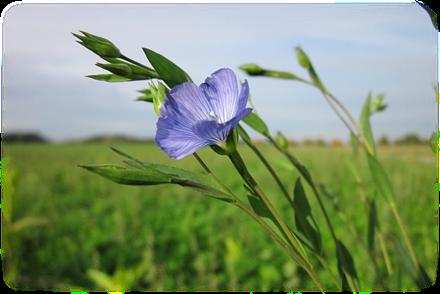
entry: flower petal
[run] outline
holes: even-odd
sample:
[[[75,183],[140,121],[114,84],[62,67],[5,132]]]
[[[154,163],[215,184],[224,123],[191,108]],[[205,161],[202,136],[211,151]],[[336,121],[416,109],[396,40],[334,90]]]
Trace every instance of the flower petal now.
[[[246,108],[244,107],[246,107],[249,95],[249,86],[247,80],[245,80],[242,85],[242,87],[239,96],[237,113]]]
[[[202,121],[193,126],[193,131],[194,133],[208,143],[208,145],[212,145],[225,140],[231,131],[239,122],[242,119],[248,115],[252,112],[252,108],[246,108],[241,111],[231,120],[225,123],[219,123],[215,121]]]
[[[205,95],[209,100],[213,108],[214,113],[216,114],[220,123],[224,123],[232,119],[237,114],[238,104],[238,90],[237,79],[234,73],[231,69],[224,68],[215,72],[209,77],[200,86]]]
[[[161,115],[167,115],[167,111],[175,113],[180,113],[181,115],[193,120],[194,122],[202,120],[208,120],[212,119],[213,109],[210,102],[201,89],[193,83],[187,82],[174,87],[171,89],[165,102],[164,112],[163,114],[161,110]]]
[[[180,159],[194,152],[203,147],[209,145],[209,142],[198,136],[192,131],[192,125],[188,123],[188,121],[179,115],[175,116],[171,115],[166,117],[160,117],[157,123],[157,129],[155,141],[158,146],[171,157],[176,159]]]

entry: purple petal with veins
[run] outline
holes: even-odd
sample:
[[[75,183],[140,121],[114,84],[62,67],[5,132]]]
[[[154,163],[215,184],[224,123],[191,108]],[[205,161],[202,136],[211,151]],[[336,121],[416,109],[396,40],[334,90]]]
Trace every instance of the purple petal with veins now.
[[[251,109],[246,107],[249,94],[249,89],[247,81],[243,83],[240,94],[236,76],[233,71],[225,68],[215,72],[199,86],[189,82],[178,85],[171,89],[164,104],[161,109],[160,116],[157,122],[156,144],[172,158],[180,159],[204,147],[224,141],[239,121],[251,113]]]

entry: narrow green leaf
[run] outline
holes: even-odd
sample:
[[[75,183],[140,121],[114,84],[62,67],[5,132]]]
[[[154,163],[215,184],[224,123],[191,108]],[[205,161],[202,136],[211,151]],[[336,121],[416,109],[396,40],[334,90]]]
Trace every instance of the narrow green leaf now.
[[[299,177],[298,178],[295,184],[293,201],[295,209],[295,220],[296,226],[299,232],[310,242],[310,246],[314,249],[316,253],[321,254],[322,248],[322,240],[320,232],[313,218],[311,208],[306,196],[303,186]]]
[[[94,75],[88,75],[87,77],[91,78],[95,80],[109,82],[125,82],[132,81],[131,79],[124,77],[119,76],[114,74],[98,74]]]
[[[360,287],[355,265],[353,258],[351,254],[344,244],[339,240],[337,240],[336,248],[336,252],[338,265],[338,270],[342,280],[343,284],[344,290],[356,290],[354,289],[349,289],[345,288],[349,285],[345,285],[347,282],[347,277],[357,289]]]
[[[354,156],[357,157],[359,149],[359,143],[360,143],[356,135],[351,132],[350,133],[351,145],[353,153]]]
[[[385,171],[380,163],[376,158],[375,156],[368,154],[367,153],[367,158],[370,171],[373,180],[377,188],[382,196],[388,201],[392,199],[393,199],[393,195],[392,186],[390,181]]]
[[[105,164],[103,165],[80,165],[80,167],[97,174],[112,181],[120,184],[129,185],[154,185],[166,183],[171,183],[171,177],[153,168],[145,168],[141,170],[132,168],[128,168],[115,165]]]
[[[367,97],[362,110],[360,118],[360,126],[362,130],[366,143],[370,148],[374,156],[376,154],[374,138],[370,122],[371,111],[370,113],[371,105],[371,92],[370,92]]]
[[[322,252],[322,240],[320,232],[317,228],[317,226],[312,225],[312,223],[306,218],[296,213],[295,216],[295,220],[296,226],[298,230],[307,240],[310,244],[307,244],[309,248],[310,248],[320,255]]]
[[[146,48],[142,48],[147,58],[153,67],[157,72],[162,80],[171,88],[179,84],[186,82],[191,81],[191,80],[188,74],[175,64],[160,54],[153,51],[153,50]]]
[[[311,213],[311,209],[309,203],[305,194],[303,186],[301,182],[301,178],[299,177],[298,177],[295,184],[294,191],[294,204],[297,211],[303,215],[307,216],[312,214]]]
[[[418,263],[418,267],[415,267],[409,258],[407,252],[405,248],[397,238],[393,238],[392,240],[394,244],[396,254],[395,254],[399,266],[397,267],[402,269],[402,271],[410,275],[413,280],[420,289],[420,290],[425,289],[432,285],[434,281],[431,279],[422,266]]]
[[[142,96],[138,96],[136,99],[136,101],[142,101],[146,102],[153,103],[153,99],[152,96],[149,96],[146,95]]]
[[[255,213],[260,216],[268,218],[273,219],[273,215],[272,214],[267,207],[263,201],[258,197],[252,195],[248,195],[248,199],[251,206]]]
[[[244,122],[253,129],[264,136],[267,137],[270,135],[268,128],[264,121],[254,112],[253,112],[243,119]]]
[[[173,184],[177,184],[183,186],[195,188],[199,190],[202,190],[210,196],[224,201],[230,202],[230,199],[225,199],[227,198],[223,193],[218,193],[221,188],[211,177],[207,175],[178,168],[166,165],[156,164],[144,162],[138,159],[137,159],[126,153],[113,147],[110,148],[119,155],[130,160],[123,162],[134,168],[144,168],[148,170],[153,169],[165,174],[170,177]]]
[[[372,252],[374,251],[375,237],[377,222],[377,212],[376,208],[375,199],[371,199],[369,202],[369,206],[368,227],[368,234],[367,238],[368,242],[368,249]]]
[[[152,92],[150,88],[151,87],[144,89],[136,91],[143,94],[142,96],[138,96],[136,100],[139,101],[143,101],[151,103],[153,103],[153,97]]]

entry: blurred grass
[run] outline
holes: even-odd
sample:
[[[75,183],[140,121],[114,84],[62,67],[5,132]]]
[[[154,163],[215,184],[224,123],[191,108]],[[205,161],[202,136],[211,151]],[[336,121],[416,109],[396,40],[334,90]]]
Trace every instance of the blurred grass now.
[[[118,163],[122,160],[107,147],[111,145],[145,161],[170,164],[196,171],[203,171],[191,157],[178,161],[169,160],[154,144],[113,142],[108,144],[77,143],[63,144],[3,144],[2,242],[4,278],[9,286],[16,289],[97,290],[210,290],[307,289],[313,287],[307,276],[292,263],[287,256],[258,226],[251,218],[236,208],[225,203],[213,200],[191,190],[176,186],[131,187],[116,184],[80,169],[77,164]],[[428,146],[401,147],[391,146],[379,148],[379,156],[390,175],[396,194],[398,206],[406,223],[418,257],[430,276],[434,278],[437,256],[437,167],[435,157]],[[290,148],[308,168],[316,180],[327,185],[337,195],[340,206],[365,242],[367,237],[367,208],[361,201],[356,183],[347,165],[351,153],[347,147],[303,147]],[[369,256],[340,219],[327,201],[327,206],[338,235],[348,247],[354,257],[363,289],[380,289],[376,282]],[[242,151],[257,179],[287,218],[294,219],[275,184],[264,168],[244,145]],[[244,192],[232,166],[224,157],[214,156],[209,148],[200,154],[229,187]],[[272,161],[290,191],[298,175],[280,155],[269,146],[261,145],[263,152]],[[400,235],[381,198],[377,197],[380,224],[391,252],[396,252],[392,240]],[[334,270],[336,262],[332,240],[310,190],[306,189],[323,236],[323,247]],[[396,269],[386,286],[396,289],[416,287],[408,274],[396,265],[397,260],[404,257],[392,253],[392,260]],[[320,271],[324,284],[332,285],[328,273]],[[365,180],[369,178],[366,168],[358,170]],[[371,183],[366,183],[367,194],[372,192]]]

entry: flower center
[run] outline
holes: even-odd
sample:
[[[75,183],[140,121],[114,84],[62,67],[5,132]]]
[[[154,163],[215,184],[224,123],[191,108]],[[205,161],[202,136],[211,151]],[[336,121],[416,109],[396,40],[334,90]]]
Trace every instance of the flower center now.
[[[216,121],[218,120],[218,118],[217,114],[214,113],[214,111],[212,111],[208,114],[210,119]]]

